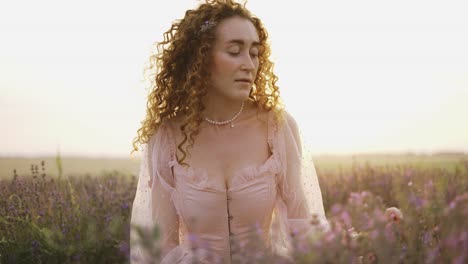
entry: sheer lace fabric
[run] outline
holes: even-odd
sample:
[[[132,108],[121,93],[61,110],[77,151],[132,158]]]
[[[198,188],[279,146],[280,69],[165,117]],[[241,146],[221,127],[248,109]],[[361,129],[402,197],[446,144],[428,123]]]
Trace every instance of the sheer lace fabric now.
[[[242,251],[238,249],[250,241],[253,235],[258,235],[261,239],[260,248],[265,251],[280,255],[287,256],[291,250],[290,233],[293,232],[307,236],[317,232],[310,223],[315,214],[322,227],[328,226],[324,211],[321,193],[313,163],[309,153],[304,151],[296,123],[290,115],[284,111],[282,119],[276,120],[272,111],[268,115],[268,141],[272,154],[261,166],[251,166],[240,169],[236,174],[229,190],[221,190],[214,187],[202,168],[191,168],[187,170],[178,164],[175,157],[176,144],[171,127],[167,122],[163,123],[157,132],[144,147],[136,195],[133,206],[131,224],[140,226],[149,230],[155,224],[161,228],[162,263],[190,263],[195,253],[201,263],[229,263]],[[131,263],[145,263],[148,257],[134,241],[136,234],[132,230],[131,237]]]

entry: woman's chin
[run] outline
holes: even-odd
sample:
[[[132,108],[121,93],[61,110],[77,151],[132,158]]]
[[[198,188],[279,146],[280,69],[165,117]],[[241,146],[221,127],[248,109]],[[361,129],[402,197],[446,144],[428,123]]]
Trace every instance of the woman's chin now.
[[[250,90],[252,89],[241,89],[239,92],[239,96],[240,100],[244,101],[248,99],[250,94]]]

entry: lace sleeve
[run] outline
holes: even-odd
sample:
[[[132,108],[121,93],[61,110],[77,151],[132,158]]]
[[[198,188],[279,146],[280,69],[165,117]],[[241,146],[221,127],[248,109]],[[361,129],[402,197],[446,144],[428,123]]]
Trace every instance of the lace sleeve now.
[[[132,209],[131,225],[143,228],[146,232],[150,232],[154,225],[158,226],[160,230],[160,236],[159,240],[161,244],[162,250],[161,259],[168,252],[179,244],[179,219],[174,205],[172,196],[174,191],[172,175],[169,165],[168,148],[168,138],[162,125],[155,134],[151,138],[149,143],[144,145],[142,159],[136,193]],[[133,227],[131,230],[131,263],[147,263],[149,256],[145,255],[141,247],[136,241],[137,235],[136,231]]]
[[[322,196],[314,164],[309,150],[305,152],[302,142],[297,123],[289,113],[285,112],[283,125],[282,127],[284,147],[283,159],[283,169],[280,178],[279,186],[280,188],[280,195],[287,209],[287,221],[289,232],[293,232],[302,236],[310,235],[317,230],[312,227],[328,228],[328,223],[326,219],[323,205]],[[311,225],[314,220],[316,225]]]

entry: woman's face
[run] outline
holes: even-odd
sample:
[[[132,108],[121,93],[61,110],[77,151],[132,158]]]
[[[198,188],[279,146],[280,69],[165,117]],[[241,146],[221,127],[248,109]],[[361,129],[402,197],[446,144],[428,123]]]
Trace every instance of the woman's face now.
[[[221,21],[218,25],[216,31],[216,39],[213,49],[211,69],[211,86],[209,89],[210,96],[221,97],[230,100],[237,100],[242,101],[248,99],[252,85],[255,80],[259,64],[258,56],[259,52],[259,38],[255,26],[247,19],[235,16]]]

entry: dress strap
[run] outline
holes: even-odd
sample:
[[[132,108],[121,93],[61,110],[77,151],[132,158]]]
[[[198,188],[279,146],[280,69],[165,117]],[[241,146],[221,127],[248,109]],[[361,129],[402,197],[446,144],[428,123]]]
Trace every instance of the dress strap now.
[[[170,124],[169,120],[164,120],[164,121],[162,124],[162,129],[166,129],[165,130],[164,132],[167,134],[168,140],[167,145],[168,143],[168,148],[170,156],[169,165],[171,167],[177,162],[176,157],[176,149],[177,143],[176,145],[175,137],[173,133],[173,128],[172,124]]]
[[[274,148],[274,138],[276,133],[276,129],[275,114],[273,110],[271,110],[268,112],[267,131],[267,138],[269,147],[272,152]]]

